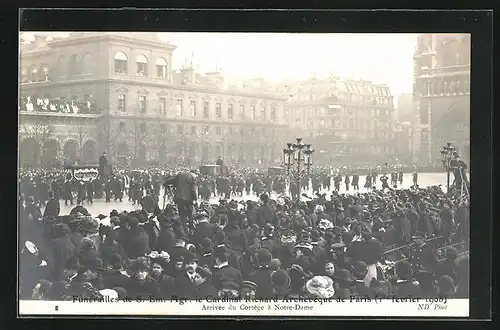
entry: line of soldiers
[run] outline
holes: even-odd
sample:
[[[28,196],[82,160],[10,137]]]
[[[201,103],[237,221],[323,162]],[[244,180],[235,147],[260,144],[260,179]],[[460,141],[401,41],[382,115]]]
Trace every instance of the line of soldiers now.
[[[251,192],[257,196],[264,192],[270,193],[272,192],[283,193],[286,188],[286,178],[282,175],[266,175],[262,173],[252,173],[248,175],[238,174],[232,173],[234,174],[213,176],[205,175],[200,175],[198,178],[198,192],[200,197],[204,200],[209,200],[212,195],[215,197],[222,196],[227,199],[233,196],[243,196],[243,193],[250,194]]]

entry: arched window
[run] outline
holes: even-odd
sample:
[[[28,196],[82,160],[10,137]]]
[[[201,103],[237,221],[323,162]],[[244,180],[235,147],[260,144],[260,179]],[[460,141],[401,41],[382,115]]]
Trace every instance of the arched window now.
[[[92,71],[92,56],[90,53],[86,53],[82,55],[81,59],[81,63],[82,73],[91,73]]]
[[[38,69],[36,68],[32,68],[30,74],[30,81],[35,82],[39,80]]]
[[[49,69],[47,65],[42,65],[41,68],[41,73],[42,77],[41,77],[43,81],[50,81]]]
[[[167,63],[165,59],[163,58],[159,58],[156,61],[157,78],[168,78],[167,73]]]
[[[21,68],[21,82],[27,82],[27,79],[28,73],[26,69],[27,68]]]
[[[125,74],[128,72],[127,67],[127,57],[125,53],[121,52],[117,52],[114,57],[115,67],[115,73]]]
[[[138,56],[137,56],[136,60],[137,70],[137,75],[144,76],[148,76],[147,66],[148,62],[147,58],[143,55],[142,54]]]
[[[69,63],[68,64],[68,70],[69,76],[75,75],[80,73],[79,70],[78,56],[77,54],[73,54],[70,59]]]

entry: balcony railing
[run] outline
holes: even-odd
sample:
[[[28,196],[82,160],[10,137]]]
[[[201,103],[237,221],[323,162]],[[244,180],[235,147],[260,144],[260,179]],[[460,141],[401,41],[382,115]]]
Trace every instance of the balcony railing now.
[[[447,75],[461,73],[470,73],[470,64],[466,64],[468,65],[459,65],[446,67],[430,68],[422,68],[420,71],[420,76],[428,76]]]

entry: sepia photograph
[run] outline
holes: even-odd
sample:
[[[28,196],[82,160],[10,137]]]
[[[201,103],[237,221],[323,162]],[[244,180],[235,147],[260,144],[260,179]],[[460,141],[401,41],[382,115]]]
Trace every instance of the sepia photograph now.
[[[470,110],[471,34],[445,33],[297,33],[63,32],[22,31],[19,35],[18,157],[18,294],[21,314],[255,315],[311,315],[402,316],[414,313],[469,316]],[[354,302],[371,308],[352,308]]]

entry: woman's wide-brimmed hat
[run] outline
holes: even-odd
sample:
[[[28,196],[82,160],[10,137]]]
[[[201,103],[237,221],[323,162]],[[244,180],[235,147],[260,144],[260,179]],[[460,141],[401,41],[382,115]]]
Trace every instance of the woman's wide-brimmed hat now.
[[[306,290],[312,295],[314,295],[320,298],[330,298],[334,295],[335,291],[333,287],[333,280],[326,276],[316,276],[306,282]]]

